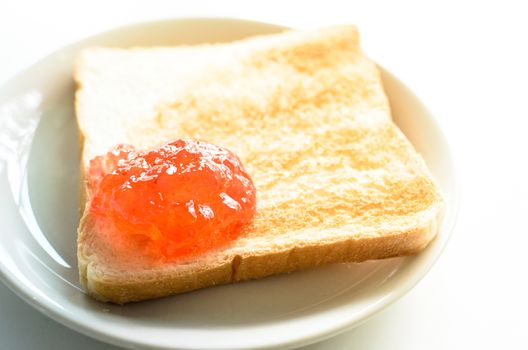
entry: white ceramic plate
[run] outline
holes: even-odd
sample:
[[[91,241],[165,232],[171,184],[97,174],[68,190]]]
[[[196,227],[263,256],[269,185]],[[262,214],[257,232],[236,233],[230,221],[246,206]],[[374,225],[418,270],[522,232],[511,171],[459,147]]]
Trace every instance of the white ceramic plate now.
[[[189,19],[157,22],[137,25],[116,30],[84,40],[53,53],[13,79],[0,89],[0,220],[2,227],[0,234],[0,277],[11,289],[32,306],[65,325],[90,336],[124,347],[162,349],[202,349],[281,348],[305,345],[334,335],[356,325],[404,294],[421,279],[441,253],[453,226],[457,203],[452,159],[445,139],[431,115],[415,96],[391,74],[383,70],[383,77],[396,122],[423,155],[439,184],[447,202],[448,211],[437,239],[419,256],[358,264],[341,264],[239,284],[217,287],[177,296],[120,307],[97,302],[84,295],[78,283],[75,246],[78,217],[78,138],[73,109],[73,84],[71,76],[73,59],[80,48],[93,45],[118,46],[140,46],[227,41],[251,35],[276,32],[285,29],[279,26],[238,20],[216,19]]]

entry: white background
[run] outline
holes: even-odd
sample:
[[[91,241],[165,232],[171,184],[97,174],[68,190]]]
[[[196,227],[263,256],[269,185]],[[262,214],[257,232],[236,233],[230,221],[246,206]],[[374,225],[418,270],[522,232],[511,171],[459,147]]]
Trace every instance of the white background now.
[[[335,23],[354,23],[359,26],[365,51],[408,84],[432,110],[445,130],[458,162],[458,178],[462,188],[462,203],[457,227],[442,257],[422,282],[406,296],[366,323],[347,333],[306,349],[498,349],[528,349],[528,226],[525,219],[528,215],[528,12],[521,2],[451,1],[428,2],[420,1],[282,1],[239,2],[227,1],[57,1],[0,0],[0,83],[48,53],[68,43],[89,35],[124,24],[153,19],[187,16],[214,16],[246,18],[278,23],[300,28],[315,27]],[[0,349],[116,349],[67,329],[32,309],[0,283]]]

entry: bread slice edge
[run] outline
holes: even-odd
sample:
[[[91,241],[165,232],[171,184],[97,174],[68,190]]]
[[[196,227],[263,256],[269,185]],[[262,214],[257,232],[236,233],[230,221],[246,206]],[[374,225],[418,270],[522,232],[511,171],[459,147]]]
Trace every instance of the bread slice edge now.
[[[345,236],[330,242],[323,243],[315,241],[300,245],[291,244],[266,252],[246,252],[239,254],[221,251],[215,255],[219,258],[211,264],[205,264],[198,258],[196,263],[191,263],[178,274],[170,269],[166,270],[138,272],[134,278],[110,272],[108,267],[101,264],[96,260],[97,255],[89,254],[89,246],[78,245],[79,269],[81,283],[89,295],[101,301],[122,304],[167,296],[213,286],[261,278],[269,276],[307,269],[334,263],[359,262],[370,260],[413,255],[425,249],[436,236],[444,214],[444,203],[438,203],[424,211],[415,214],[414,222],[399,228],[391,229],[389,233],[379,234],[375,236],[359,236],[355,235]],[[88,219],[86,215],[81,222],[81,230]],[[82,234],[95,234],[94,232],[86,231]]]

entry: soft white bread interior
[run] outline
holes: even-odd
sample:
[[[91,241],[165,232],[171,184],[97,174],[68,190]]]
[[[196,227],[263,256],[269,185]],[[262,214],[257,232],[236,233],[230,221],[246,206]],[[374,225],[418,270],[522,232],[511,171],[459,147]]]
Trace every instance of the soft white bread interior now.
[[[101,242],[89,211],[85,209],[78,231],[78,257],[81,280],[88,293],[100,300],[122,303],[159,297],[209,286],[262,277],[337,262],[360,261],[413,254],[422,250],[434,238],[442,214],[443,200],[422,158],[392,121],[389,107],[376,65],[361,52],[356,27],[343,26],[303,32],[287,32],[276,35],[252,38],[232,43],[186,47],[117,49],[105,48],[86,49],[80,54],[75,70],[77,119],[83,140],[81,169],[85,171],[91,159],[122,142],[146,149],[177,138],[196,138],[228,148],[237,154],[252,177],[258,192],[258,213],[254,221],[232,245],[180,262],[153,265],[141,257],[121,256]],[[83,182],[80,191],[90,199]]]

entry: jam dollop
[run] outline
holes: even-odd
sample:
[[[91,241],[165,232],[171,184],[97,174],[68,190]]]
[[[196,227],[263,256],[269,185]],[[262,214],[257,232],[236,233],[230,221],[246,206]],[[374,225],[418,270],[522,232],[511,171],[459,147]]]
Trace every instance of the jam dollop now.
[[[136,247],[143,247],[168,260],[173,260],[202,253],[227,244],[238,237],[243,227],[250,223],[256,211],[256,191],[253,183],[238,157],[232,152],[222,147],[196,140],[177,140],[149,150],[135,150],[132,146],[119,145],[105,155],[96,157],[91,161],[88,176],[91,199],[89,207],[99,231],[104,233],[111,242],[121,242],[125,240],[136,240]]]

